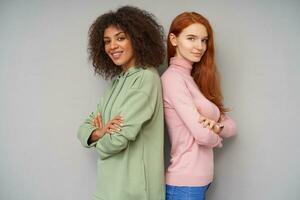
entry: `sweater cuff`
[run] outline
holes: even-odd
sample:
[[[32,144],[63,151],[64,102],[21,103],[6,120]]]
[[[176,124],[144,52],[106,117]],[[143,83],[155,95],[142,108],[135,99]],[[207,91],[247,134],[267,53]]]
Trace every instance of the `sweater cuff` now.
[[[217,136],[217,142],[212,146],[215,147],[220,147],[221,149],[222,145],[222,140],[223,140],[218,134]]]
[[[97,129],[97,127],[90,126],[92,127],[88,127],[84,133],[82,133],[81,138],[82,143],[85,147],[89,148],[92,147],[96,145],[97,141],[94,142],[90,144],[88,144],[88,141],[93,131]]]

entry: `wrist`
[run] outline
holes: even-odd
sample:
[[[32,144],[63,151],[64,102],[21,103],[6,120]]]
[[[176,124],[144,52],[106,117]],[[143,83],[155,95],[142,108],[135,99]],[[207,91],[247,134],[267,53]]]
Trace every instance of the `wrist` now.
[[[103,137],[105,133],[102,131],[100,130],[102,129],[96,128],[98,129],[94,130],[92,134],[95,139],[96,140],[97,140]]]
[[[94,130],[90,136],[89,141],[91,143],[96,141],[100,139],[104,134],[103,135],[99,128],[98,128]]]

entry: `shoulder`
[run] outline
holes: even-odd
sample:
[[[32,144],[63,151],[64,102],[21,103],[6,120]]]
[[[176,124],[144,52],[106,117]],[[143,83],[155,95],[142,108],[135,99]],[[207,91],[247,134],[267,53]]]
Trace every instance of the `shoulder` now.
[[[175,83],[177,85],[184,82],[184,78],[182,74],[177,70],[173,68],[171,68],[169,67],[163,74],[161,78],[163,86],[164,85],[173,85],[173,87]]]
[[[140,68],[138,72],[134,74],[133,75],[131,79],[130,89],[135,89],[144,91],[153,90],[151,89],[159,86],[160,88],[160,78],[158,73],[156,69],[151,67],[149,68]]]
[[[141,70],[142,74],[144,80],[152,82],[152,81],[157,82],[159,79],[160,81],[160,78],[158,72],[155,68],[151,67],[147,68],[144,68]]]

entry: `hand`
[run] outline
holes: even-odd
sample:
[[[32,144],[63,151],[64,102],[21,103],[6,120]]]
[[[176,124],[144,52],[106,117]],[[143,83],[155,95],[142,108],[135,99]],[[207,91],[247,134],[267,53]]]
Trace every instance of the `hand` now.
[[[213,128],[217,122],[215,122],[215,121],[208,118],[204,117],[200,115],[199,122],[202,123],[204,128],[210,128],[208,129],[213,130]]]
[[[213,120],[206,118],[200,115],[199,122],[202,123],[203,123],[203,127],[206,128],[208,128],[214,132],[214,133],[219,134],[222,130],[224,126],[222,123],[218,123]]]
[[[216,133],[218,134],[223,130],[224,126],[222,123],[216,123],[213,127],[213,129],[212,130]]]
[[[102,123],[102,118],[101,114],[98,114],[93,120],[93,125],[99,129],[103,134],[108,133],[112,134],[113,133],[118,132],[120,131],[123,124],[123,118],[120,116],[119,115],[114,117],[112,120],[108,121],[106,125],[104,127]]]
[[[101,114],[98,114],[93,120],[93,126],[97,127],[97,129],[93,131],[91,135],[88,140],[88,144],[90,144],[98,140],[104,136],[107,133],[111,134],[120,131],[122,126],[123,126],[123,119],[121,116],[117,116],[112,119],[113,120],[108,121],[106,125],[103,127]]]

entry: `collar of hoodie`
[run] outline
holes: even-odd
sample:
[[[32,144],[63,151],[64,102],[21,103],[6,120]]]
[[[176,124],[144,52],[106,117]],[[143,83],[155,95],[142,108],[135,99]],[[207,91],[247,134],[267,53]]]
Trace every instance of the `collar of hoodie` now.
[[[144,68],[140,67],[136,67],[135,66],[131,67],[127,70],[120,73],[117,77],[117,79],[124,78],[126,78],[142,70]]]

